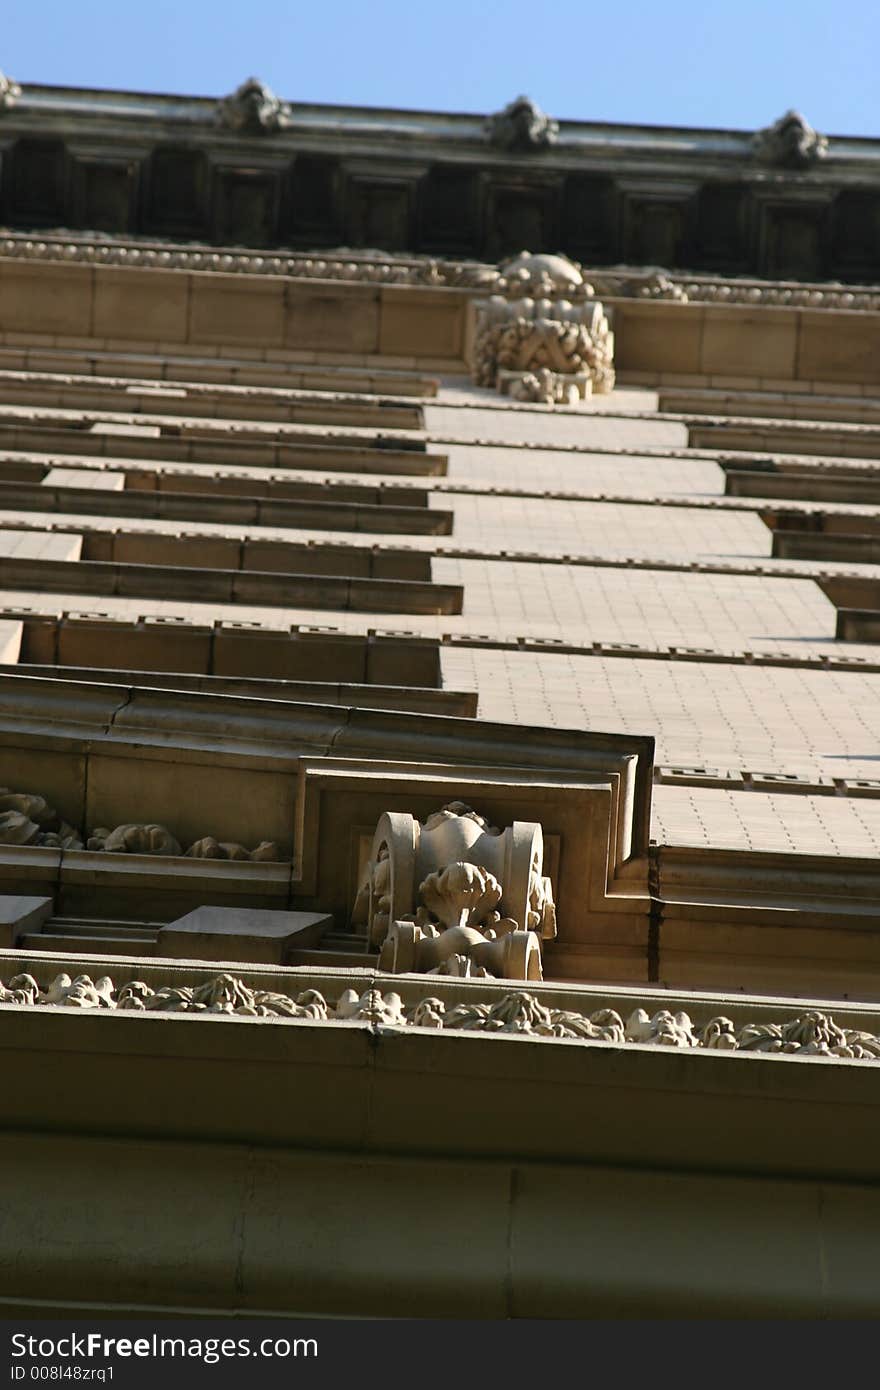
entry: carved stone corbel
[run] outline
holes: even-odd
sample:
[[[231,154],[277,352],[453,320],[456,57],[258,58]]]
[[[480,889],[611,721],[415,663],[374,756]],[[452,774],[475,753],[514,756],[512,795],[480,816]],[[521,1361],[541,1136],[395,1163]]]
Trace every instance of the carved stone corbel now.
[[[493,387],[515,399],[547,403],[572,403],[593,393],[610,393],[614,384],[613,354],[614,340],[602,304],[595,298],[592,286],[585,282],[578,266],[563,256],[523,253],[500,267],[489,298],[476,300],[473,309],[475,315],[472,375],[477,385]]]
[[[290,124],[291,109],[288,103],[282,101],[263,83],[255,77],[249,77],[233,93],[217,102],[216,121],[231,130],[245,134],[262,134],[275,132]]]
[[[540,980],[541,976],[540,939],[555,936],[555,910],[550,882],[543,873],[543,834],[539,823],[515,822],[502,832],[464,803],[454,801],[433,814],[422,824],[409,814],[389,811],[380,818],[352,916],[353,924],[364,926],[371,942],[380,947],[380,967],[393,973],[411,972]]]
[[[755,133],[752,139],[753,150],[756,157],[766,163],[795,168],[805,168],[828,155],[828,139],[816,132],[801,113],[790,109],[773,124]]]
[[[500,111],[488,117],[484,126],[485,133],[490,142],[498,148],[513,151],[542,150],[556,142],[559,129],[558,123],[547,116],[532,99],[521,94]]]

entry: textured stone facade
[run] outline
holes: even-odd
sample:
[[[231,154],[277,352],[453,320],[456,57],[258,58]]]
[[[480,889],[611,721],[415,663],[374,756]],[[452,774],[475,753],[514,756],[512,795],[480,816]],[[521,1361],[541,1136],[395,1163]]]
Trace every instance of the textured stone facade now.
[[[565,253],[590,265],[679,268],[684,271],[856,284],[876,281],[878,268],[878,142],[817,133],[803,115],[791,110],[761,131],[682,130],[555,120],[526,95],[487,117],[371,110],[368,120],[352,108],[303,105],[271,92],[256,76],[245,79],[232,94],[198,98],[48,88],[0,77],[3,221],[18,229],[80,228],[152,238],[174,236],[238,248],[362,248],[497,261],[522,250]]]
[[[874,1207],[849,1221],[849,1182],[876,1183],[876,1066],[880,1053],[880,777],[880,486],[877,482],[880,299],[872,288],[808,284],[833,262],[818,262],[797,282],[736,280],[724,270],[780,271],[767,246],[808,248],[822,206],[840,265],[863,264],[843,216],[872,151],[817,134],[796,112],[754,137],[703,131],[687,170],[666,161],[637,188],[628,165],[654,137],[633,132],[614,169],[593,170],[599,132],[553,119],[523,98],[485,123],[448,117],[459,179],[480,184],[478,214],[446,168],[408,175],[390,145],[400,117],[384,112],[379,184],[346,164],[367,137],[342,124],[339,150],[303,146],[302,111],[252,79],[218,102],[127,97],[86,160],[39,122],[43,89],[0,84],[6,226],[0,238],[0,1041],[17,1076],[6,1120],[13,1173],[48,1164],[46,1238],[29,1250],[26,1196],[0,1269],[0,1297],[76,1308],[63,1251],[81,1249],[99,1306],[377,1314],[369,1272],[380,1257],[403,1316],[462,1314],[461,1272],[437,1257],[430,1291],[405,1249],[377,1256],[357,1215],[378,1185],[400,1223],[434,1182],[455,1238],[480,1254],[471,1292],[489,1317],[753,1313],[770,1286],[798,1314],[858,1315],[876,1295]],[[211,1236],[198,1282],[169,1223],[158,1220],[149,1277],[126,1255],[108,1285],[92,1235],[71,1216],[75,1183],[102,1172],[108,1231],[125,1231],[124,1178],[147,1134],[155,1158],[146,1206],[199,1145],[205,1189],[227,1226],[243,1208],[222,1186],[254,1146],[281,1156],[245,1188],[285,1228],[302,1222],[301,1199],[357,1231],[336,1284],[308,1241],[280,1257],[252,1211],[241,1275]],[[719,250],[698,210],[721,197],[721,175],[765,199],[748,255]],[[619,247],[559,235],[613,205],[576,182],[602,179],[624,200],[629,267],[601,268]],[[613,1251],[635,1204],[650,1252],[627,1263],[615,1296],[591,1274],[603,1212]],[[681,1252],[670,1264],[661,1203],[644,1203],[636,1169],[668,1185]],[[459,1163],[494,1176],[471,1206],[442,1174]],[[39,1077],[57,1073],[55,1158],[31,1137],[49,1123]],[[779,1255],[776,1274],[741,1275],[753,1230]],[[66,96],[70,138],[99,118],[100,94]],[[701,227],[687,275],[677,273],[677,225]],[[557,1253],[573,1216],[567,1170],[582,1184],[568,1264]],[[524,210],[538,196],[579,216],[545,223]],[[797,1252],[819,1240],[834,1253],[816,1270]],[[513,1233],[503,1279],[492,1224]],[[419,140],[433,150],[441,117],[423,117]],[[351,238],[332,220],[343,188]],[[445,198],[459,207],[459,242],[448,230]],[[498,226],[536,231],[502,247]]]

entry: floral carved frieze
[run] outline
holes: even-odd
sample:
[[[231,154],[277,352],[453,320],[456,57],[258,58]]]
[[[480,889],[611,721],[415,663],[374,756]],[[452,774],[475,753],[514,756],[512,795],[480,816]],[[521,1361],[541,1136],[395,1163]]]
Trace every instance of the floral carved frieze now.
[[[283,857],[277,843],[262,841],[253,851],[236,842],[220,841],[210,835],[199,838],[185,850],[167,827],[157,823],[125,823],[114,828],[97,827],[86,833],[64,821],[53,807],[40,794],[15,792],[0,787],[0,845],[53,848],[162,856],[186,856],[192,858],[264,861],[277,862]]]
[[[880,1034],[839,1025],[828,1013],[811,1009],[785,1020],[755,1021],[737,1024],[725,1016],[713,1017],[703,1025],[695,1024],[687,1013],[637,1008],[626,1018],[608,1006],[589,1013],[552,1007],[526,991],[509,991],[492,1002],[466,1000],[450,1003],[428,994],[406,1004],[400,994],[371,985],[360,991],[349,986],[334,1001],[312,987],[293,994],[254,988],[238,977],[223,973],[197,985],[166,984],[155,987],[139,980],[114,982],[112,977],[60,974],[43,990],[31,974],[19,974],[0,986],[0,1004],[123,1012],[288,1019],[320,1023],[332,1021],[366,1024],[379,1029],[422,1028],[610,1044],[667,1047],[689,1050],[880,1061]]]
[[[245,134],[265,134],[275,132],[289,125],[291,120],[291,109],[288,103],[283,102],[263,83],[255,77],[249,77],[235,91],[217,103],[216,112],[217,123],[235,132]]]
[[[474,302],[475,322],[472,373],[475,384],[495,388],[514,399],[548,404],[572,403],[595,392],[608,394],[614,386],[613,337],[602,304],[595,298],[593,287],[585,282],[579,267],[563,256],[522,254],[500,267],[489,296]]]
[[[54,807],[38,794],[15,792],[7,788],[0,788],[0,844],[19,846],[38,846],[73,849],[83,849],[83,844],[78,831],[60,817]]]
[[[388,812],[380,818],[352,914],[352,924],[365,929],[372,944],[380,947],[380,967],[392,973],[412,972],[513,979],[541,979],[540,941],[555,935],[555,908],[549,879],[543,873],[543,831],[538,823],[518,822],[502,831],[463,802],[453,802],[429,816],[423,824],[407,813]]]

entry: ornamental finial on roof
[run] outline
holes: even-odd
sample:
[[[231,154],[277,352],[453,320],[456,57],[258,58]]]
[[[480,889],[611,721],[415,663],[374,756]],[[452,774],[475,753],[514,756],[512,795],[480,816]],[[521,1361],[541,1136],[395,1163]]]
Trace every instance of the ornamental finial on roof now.
[[[246,134],[272,133],[290,124],[291,112],[289,104],[280,100],[265,84],[255,77],[249,77],[231,94],[217,102],[216,118],[219,123],[234,131]]]
[[[828,142],[826,137],[816,132],[801,113],[790,109],[773,124],[759,131],[753,136],[752,143],[755,156],[766,163],[797,168],[805,168],[827,155]]]
[[[0,72],[0,113],[13,107],[21,94],[21,88],[17,82]]]
[[[558,123],[550,119],[531,98],[522,94],[502,110],[488,117],[485,123],[485,133],[492,144],[507,150],[537,150],[555,143],[559,130]]]

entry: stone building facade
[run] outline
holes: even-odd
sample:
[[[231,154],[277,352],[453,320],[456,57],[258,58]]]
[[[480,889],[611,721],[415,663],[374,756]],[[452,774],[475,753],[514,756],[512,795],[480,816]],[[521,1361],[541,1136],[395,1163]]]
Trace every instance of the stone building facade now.
[[[5,1071],[0,1307],[35,1314],[172,1311],[439,1317],[852,1316],[875,1313],[880,1032],[878,713],[880,709],[880,303],[874,142],[825,138],[794,112],[754,135],[558,124],[523,97],[491,118],[297,107],[252,80],[221,101],[29,87],[0,83],[0,1032]]]

